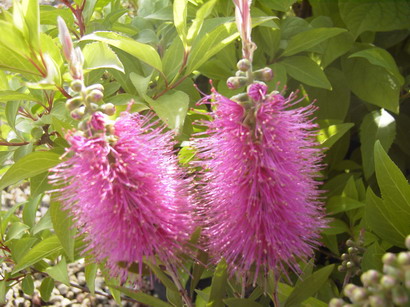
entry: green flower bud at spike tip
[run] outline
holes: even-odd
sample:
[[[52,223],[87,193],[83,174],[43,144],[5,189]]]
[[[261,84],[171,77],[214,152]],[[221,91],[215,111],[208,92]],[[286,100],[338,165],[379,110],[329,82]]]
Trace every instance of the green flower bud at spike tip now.
[[[101,101],[103,97],[103,93],[99,90],[95,90],[97,89],[93,90],[88,94],[87,99],[89,99],[89,101],[95,102],[99,102]]]
[[[102,112],[109,116],[110,116],[114,115],[116,110],[114,105],[112,103],[108,103],[101,106],[101,108]]]
[[[249,60],[247,59],[240,59],[242,60],[238,61],[237,66],[238,69],[243,72],[247,72],[251,67],[251,64]]]
[[[75,92],[79,92],[81,91],[83,87],[83,83],[82,81],[77,79],[77,80],[72,81],[70,85],[70,88]]]
[[[96,83],[98,84],[95,84],[91,85],[86,88],[86,92],[88,95],[91,91],[95,90],[98,90],[102,92],[104,91],[104,89],[103,85]]]
[[[73,110],[70,114],[73,119],[77,120],[81,120],[83,117],[85,113],[84,110],[84,108],[80,108]]]
[[[247,82],[247,78],[245,77],[231,77],[227,79],[227,87],[230,89],[237,89],[246,86]]]
[[[410,252],[400,252],[397,257],[397,261],[399,265],[410,265]]]
[[[392,265],[395,264],[396,260],[396,255],[392,253],[386,253],[382,258],[383,263],[388,265]]]
[[[369,302],[371,307],[384,307],[386,306],[386,302],[384,298],[374,295],[376,296],[370,296],[369,298]]]
[[[334,298],[329,302],[329,307],[340,307],[344,306],[344,301],[342,299]]]
[[[405,289],[401,286],[397,286],[393,288],[392,293],[393,302],[397,305],[401,306],[406,304],[409,300],[408,296]]]
[[[74,50],[73,47],[73,43],[68,29],[66,24],[64,20],[61,16],[58,16],[57,20],[59,33],[59,39],[62,45],[63,49],[63,53],[66,60],[70,62]]]
[[[355,288],[353,292],[350,298],[351,298],[353,302],[361,302],[365,300],[367,296],[366,290],[362,288]]]
[[[82,101],[81,97],[73,97],[75,98],[68,99],[66,102],[66,108],[71,111],[75,110],[77,108],[82,105]]]
[[[260,81],[269,82],[273,77],[273,70],[268,67],[266,67],[264,68],[253,72],[254,78],[255,79]]]
[[[349,247],[351,247],[355,246],[355,242],[353,240],[349,239],[346,241],[346,245]]]
[[[383,276],[380,281],[381,286],[385,289],[390,289],[394,286],[395,286],[397,282],[396,279],[390,276]]]

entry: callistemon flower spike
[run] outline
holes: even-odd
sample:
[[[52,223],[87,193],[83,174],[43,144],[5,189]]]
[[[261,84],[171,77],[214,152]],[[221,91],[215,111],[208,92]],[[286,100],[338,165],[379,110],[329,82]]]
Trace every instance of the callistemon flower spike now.
[[[299,272],[298,261],[312,257],[314,249],[318,243],[320,231],[326,226],[318,179],[321,168],[322,152],[316,139],[317,127],[312,118],[315,107],[311,105],[297,108],[297,95],[293,93],[287,97],[277,91],[269,92],[265,82],[272,78],[272,71],[268,68],[252,71],[252,64],[244,52],[244,58],[237,63],[239,71],[236,76],[228,79],[228,87],[235,88],[247,87],[246,92],[235,96],[230,99],[220,95],[214,88],[211,95],[204,98],[201,103],[210,103],[212,107],[211,120],[200,123],[208,126],[208,130],[196,136],[195,142],[198,149],[198,162],[193,163],[202,169],[198,181],[201,189],[197,194],[200,216],[203,217],[204,233],[208,239],[206,245],[215,262],[225,259],[232,274],[236,273],[243,278],[253,278],[254,284],[260,272],[267,274],[271,269],[278,278],[289,269]],[[243,16],[239,23],[251,20],[243,18],[247,1],[233,0]],[[247,72],[242,78],[241,72]]]
[[[86,124],[85,133],[80,131],[68,133],[67,140],[71,146],[66,154],[68,158],[54,169],[50,181],[58,187],[58,199],[71,214],[84,237],[87,246],[85,251],[91,253],[97,262],[105,263],[111,274],[125,280],[127,276],[127,265],[137,262],[141,273],[143,261],[155,261],[159,259],[167,265],[178,265],[178,253],[185,251],[184,245],[187,241],[192,230],[189,205],[186,188],[187,184],[178,165],[173,149],[172,132],[166,132],[151,116],[123,113],[113,124],[100,112],[95,112]]]

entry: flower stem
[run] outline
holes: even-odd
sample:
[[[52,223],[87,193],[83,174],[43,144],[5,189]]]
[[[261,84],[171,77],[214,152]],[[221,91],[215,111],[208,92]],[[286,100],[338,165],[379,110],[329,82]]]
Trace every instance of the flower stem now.
[[[169,273],[171,277],[178,289],[187,307],[192,307],[194,306],[186,290],[181,283],[178,277],[178,275],[173,266],[171,265],[167,265],[167,268]]]

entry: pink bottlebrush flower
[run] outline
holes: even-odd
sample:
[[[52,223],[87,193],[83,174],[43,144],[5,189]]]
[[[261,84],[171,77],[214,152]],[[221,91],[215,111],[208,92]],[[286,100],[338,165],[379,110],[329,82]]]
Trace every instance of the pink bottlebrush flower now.
[[[50,176],[52,183],[59,186],[59,198],[65,209],[70,211],[86,240],[87,248],[98,262],[105,262],[113,275],[126,279],[127,270],[118,265],[121,261],[130,264],[137,261],[141,272],[143,260],[153,260],[156,254],[163,263],[177,264],[177,254],[183,250],[182,245],[188,240],[193,227],[190,216],[190,207],[188,201],[185,182],[173,151],[172,132],[163,132],[163,127],[156,127],[157,123],[151,123],[152,116],[123,114],[114,125],[115,137],[96,136],[88,138],[74,133],[67,136],[71,147],[68,152],[73,156],[53,169],[54,174]],[[97,114],[97,127],[100,119]]]
[[[207,131],[197,135],[202,137],[195,140],[199,153],[199,161],[193,163],[203,169],[200,175],[199,186],[203,190],[197,193],[198,201],[203,203],[201,212],[204,222],[204,232],[208,239],[207,246],[216,261],[225,257],[231,271],[243,277],[253,275],[255,283],[260,268],[266,272],[271,268],[278,276],[287,266],[298,272],[297,260],[312,256],[314,247],[317,243],[321,229],[326,225],[318,188],[319,182],[315,180],[321,167],[320,162],[322,154],[315,139],[317,127],[310,118],[314,110],[313,106],[293,108],[296,95],[292,93],[287,99],[277,92],[266,95],[266,84],[252,84],[248,90],[248,95],[255,100],[244,107],[239,103],[222,96],[214,90],[213,95],[204,99],[205,103],[211,98],[215,110],[211,115],[214,120],[200,123],[209,127]]]

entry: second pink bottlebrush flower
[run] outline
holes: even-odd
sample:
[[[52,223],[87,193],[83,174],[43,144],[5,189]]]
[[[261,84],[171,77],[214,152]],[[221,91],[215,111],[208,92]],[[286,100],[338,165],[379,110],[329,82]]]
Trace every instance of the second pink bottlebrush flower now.
[[[180,170],[173,149],[172,132],[164,132],[162,127],[156,127],[157,123],[150,122],[152,118],[137,114],[124,114],[115,122],[113,137],[108,137],[102,132],[89,137],[73,134],[68,136],[68,141],[71,145],[69,152],[73,156],[55,168],[51,177],[53,184],[62,186],[59,190],[59,199],[65,208],[70,211],[85,238],[89,250],[98,262],[105,262],[113,275],[119,276],[124,280],[127,274],[127,269],[118,265],[122,262],[129,263],[138,262],[141,271],[144,260],[152,260],[156,256],[166,264],[178,263],[178,253],[183,251],[183,245],[189,238],[192,228],[186,183]],[[88,125],[93,131],[104,129],[104,119],[101,113],[96,112]]]
[[[320,170],[321,151],[315,139],[317,126],[312,121],[311,116],[314,110],[313,106],[294,108],[296,94],[291,94],[287,99],[277,92],[267,94],[267,86],[262,83],[254,83],[248,87],[248,102],[235,101],[224,97],[215,91],[211,96],[204,99],[214,107],[211,121],[200,123],[209,126],[203,137],[198,136],[195,142],[198,149],[200,162],[195,163],[203,169],[199,183],[201,190],[197,195],[199,202],[203,202],[201,214],[204,222],[204,232],[208,239],[207,246],[216,261],[222,257],[226,259],[232,273],[236,272],[239,276],[252,278],[255,282],[259,272],[274,271],[277,275],[285,271],[287,267],[298,270],[297,261],[312,256],[314,247],[317,243],[321,229],[326,225],[320,199],[319,182],[315,180]]]

